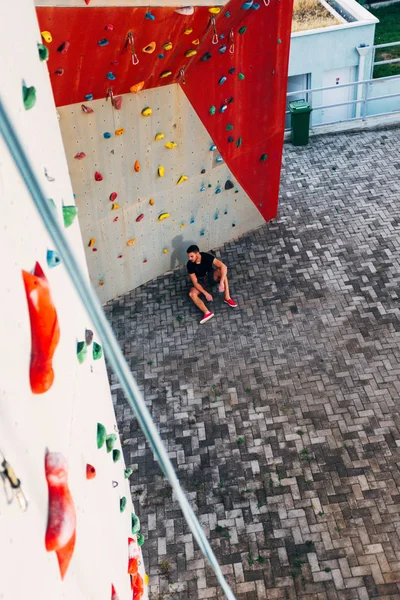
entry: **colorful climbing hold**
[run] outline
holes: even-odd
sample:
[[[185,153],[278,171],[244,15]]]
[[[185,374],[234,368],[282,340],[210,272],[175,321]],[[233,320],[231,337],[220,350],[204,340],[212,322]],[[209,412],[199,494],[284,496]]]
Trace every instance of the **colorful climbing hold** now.
[[[182,229],[186,226],[185,225],[183,222],[180,226],[181,230]]]
[[[115,130],[115,134],[118,136],[120,136],[124,134],[124,128],[119,128]]]
[[[237,139],[236,146],[237,147],[239,148],[242,144],[242,137],[240,137]]]
[[[153,198],[151,198],[149,199],[149,203],[152,207],[155,203],[155,202]]]
[[[145,19],[147,19],[153,21],[155,20],[155,16],[149,11],[148,10],[145,14]]]
[[[89,241],[88,246],[90,248],[94,246],[96,241],[95,238],[91,238]]]
[[[144,215],[143,213],[141,214],[136,218],[136,222],[139,222],[143,220],[144,219]]]
[[[52,36],[50,32],[48,31],[42,31],[41,34],[42,37],[46,43],[51,43],[52,41]]]
[[[202,192],[206,190],[206,186],[203,185],[200,189],[200,192]]]
[[[61,260],[57,253],[53,250],[47,250],[47,263],[50,268],[54,268],[60,264]]]
[[[158,56],[158,58],[163,59],[165,58],[165,55],[162,53],[161,52]]]
[[[229,143],[235,142],[234,141],[234,137],[232,136],[228,136],[227,140],[228,142]]]
[[[225,190],[229,190],[234,188],[234,185],[232,181],[228,180],[227,180],[224,187],[225,187]]]
[[[268,156],[267,154],[262,154],[260,158],[260,161],[263,162],[267,160]]]
[[[140,530],[140,520],[138,516],[136,514],[132,513],[131,516],[131,530],[133,535],[136,535]]]
[[[130,246],[134,245],[135,241],[135,238],[133,238],[129,239],[126,243],[129,247]]]
[[[189,16],[193,14],[194,14],[194,7],[192,6],[185,6],[187,7],[183,7],[175,9],[175,12],[182,15]]]
[[[160,75],[160,78],[164,78],[168,77],[172,75],[172,71],[166,70],[167,71],[163,71]]]
[[[112,586],[111,593],[111,600],[120,600],[115,588],[113,584]]]
[[[99,46],[103,47],[104,46],[108,45],[109,43],[108,39],[104,38],[102,39],[97,42]]]
[[[254,1],[250,8],[253,10],[258,10],[260,8],[260,4],[255,2]]]
[[[93,342],[92,354],[93,360],[98,360],[102,358],[103,354],[103,353],[101,345],[96,342]]]
[[[100,286],[103,286],[104,285],[104,281],[103,280],[99,280],[99,282],[98,282]]]
[[[142,90],[145,84],[145,82],[143,81],[140,82],[130,87],[130,92],[133,93],[137,93]]]
[[[171,149],[175,148],[177,145],[177,143],[173,142],[167,142],[166,144],[165,142],[165,147]]]
[[[105,132],[104,134],[103,132],[103,137],[106,139],[110,139],[112,136],[113,135],[109,132]]]
[[[189,49],[185,51],[184,54],[185,57],[191,57],[196,55],[197,54],[197,50],[193,49]]]
[[[117,77],[113,74],[114,73],[110,71],[110,72],[107,73],[106,78],[111,81],[115,80],[116,78]]]
[[[64,225],[66,228],[72,225],[77,215],[78,210],[76,206],[72,205],[68,206],[63,206],[62,208]]]
[[[95,181],[99,182],[103,180],[103,177],[100,172],[96,171],[94,175],[94,177]]]
[[[87,355],[87,345],[85,341],[79,341],[77,344],[77,355],[78,361],[81,365],[85,360]]]
[[[106,428],[101,423],[97,423],[97,448],[100,449],[104,444],[106,440],[107,435],[106,432]]]
[[[112,205],[111,210],[116,210],[120,208],[120,204],[115,202]],[[115,223],[118,219],[118,218],[117,216],[114,220]]]
[[[121,451],[118,449],[114,449],[112,452],[112,458],[114,463],[119,461],[121,456]]]
[[[54,74],[57,76],[63,76],[65,71],[64,70],[63,68],[60,68],[56,70],[55,69]]]
[[[117,439],[117,435],[114,433],[106,435],[106,441],[105,439],[106,445],[107,453],[110,453],[113,449],[115,443]]]
[[[146,117],[152,115],[152,109],[149,107],[145,107],[141,112],[142,115]]]
[[[172,49],[173,46],[171,41],[168,41],[164,43],[163,42],[162,47],[163,49],[168,51]]]
[[[224,16],[227,18],[229,18],[231,15],[232,14],[228,11],[227,11]]]
[[[209,110],[209,114],[211,115],[215,115],[216,109],[216,107],[215,106],[211,106]]]
[[[115,96],[113,99],[112,103],[113,107],[117,110],[120,110],[122,106],[123,98],[122,96]]]
[[[198,45],[200,44],[200,40],[198,38],[192,41],[193,46],[194,45]]]
[[[165,168],[163,166],[159,166],[158,169],[158,176],[160,177],[164,177],[165,173]]]
[[[222,45],[218,50],[218,52],[222,54],[226,52],[227,48],[227,46],[226,45]]]
[[[226,126],[226,130],[228,131],[232,131],[234,128],[235,127],[231,124],[229,122]]]
[[[200,236],[204,236],[205,235],[205,231],[203,230],[201,231],[200,232]]]
[[[36,89],[34,86],[28,87],[24,85],[22,87],[22,94],[24,106],[25,110],[29,110],[34,107],[34,106],[36,102]]]
[[[120,498],[120,511],[121,513],[124,512],[125,509],[127,504],[127,500],[125,496],[124,496]]]
[[[163,213],[159,215],[158,220],[158,221],[162,221],[170,217],[170,213]]]
[[[90,114],[94,112],[94,110],[90,107],[87,106],[83,104],[82,103],[81,108],[84,113]]]
[[[68,53],[67,52],[70,46],[70,42],[68,41],[64,41],[57,49],[57,51],[62,54]]]
[[[202,57],[201,59],[202,61],[206,61],[212,58],[212,56],[210,52],[206,52]]]
[[[86,479],[89,480],[94,479],[96,475],[96,471],[95,467],[90,464],[87,464],[86,467]]]
[[[219,85],[221,85],[227,80],[226,76],[224,76],[220,78],[218,82]]]
[[[223,158],[221,156],[217,156],[216,158],[216,162],[218,163],[222,163],[223,162]]]
[[[155,141],[158,141],[164,138],[165,137],[164,134],[159,132],[155,136]]]
[[[209,149],[211,151],[215,151],[217,150],[217,146],[214,144],[212,144]]]
[[[201,174],[205,174],[206,173],[206,169],[202,169],[201,172]]]
[[[246,26],[243,26],[239,28],[238,32],[239,34],[243,34],[245,33],[247,28]]]
[[[188,177],[184,175],[181,175],[177,182],[177,185],[181,184],[183,182],[188,180]]]
[[[228,104],[231,104],[234,100],[233,96],[232,98],[231,96],[228,100]]]
[[[153,41],[142,49],[143,52],[145,53],[152,54],[155,50],[156,46],[156,42]]]
[[[228,70],[229,74],[233,74],[236,70],[236,68],[234,67],[232,67]]]
[[[47,61],[49,57],[49,51],[45,45],[40,43],[37,44],[37,45],[39,57],[40,61]]]
[[[78,153],[73,157],[76,159],[81,160],[86,157],[86,154],[84,152],[80,152]]]
[[[76,534],[76,513],[74,503],[68,485],[68,474],[67,461],[61,453],[51,452],[47,452],[45,458],[45,474],[48,487],[48,518],[45,539],[45,547],[48,552],[55,551],[57,556],[61,578],[63,580],[67,570],[74,550]]]
[[[219,194],[220,194],[222,190],[221,189],[220,187],[217,187],[216,192],[214,193]]]
[[[187,28],[184,30],[184,34],[186,35],[190,35],[193,31],[193,29],[191,28]]]
[[[140,548],[143,544],[144,544],[145,540],[144,536],[140,531],[137,535],[137,542]]]
[[[241,80],[241,81],[245,79],[245,75],[243,73],[239,73],[238,75],[238,79]]]
[[[219,14],[221,10],[221,7],[211,7],[210,9],[209,7],[209,12],[212,14]]]
[[[220,113],[224,113],[227,109],[229,107],[225,104],[221,106],[219,110]]]
[[[164,248],[163,251],[164,254],[168,253],[168,249],[166,248]]]
[[[109,197],[109,199],[112,203],[113,202],[117,199],[118,195],[116,192],[112,192]]]
[[[126,468],[124,471],[124,475],[125,479],[128,479],[133,473],[133,469],[131,468]]]
[[[134,164],[134,171],[136,172],[140,172],[140,164],[138,160],[136,160]]]
[[[250,9],[253,3],[253,0],[245,0],[247,1],[243,3],[241,7],[243,10],[247,10]]]

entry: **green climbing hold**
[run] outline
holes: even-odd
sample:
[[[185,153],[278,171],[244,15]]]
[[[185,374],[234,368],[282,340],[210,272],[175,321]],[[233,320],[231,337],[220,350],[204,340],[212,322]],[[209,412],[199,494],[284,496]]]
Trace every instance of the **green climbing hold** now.
[[[97,423],[97,448],[100,449],[104,444],[106,440],[107,435],[106,432],[106,428],[101,423]]]
[[[245,77],[243,73],[239,73],[238,75],[238,79],[242,81],[243,79],[244,81]]]
[[[77,207],[73,205],[69,206],[63,206],[63,215],[64,225],[66,228],[70,226],[71,226],[75,219],[77,214]]]
[[[132,534],[134,535],[139,533],[140,531],[140,521],[138,516],[133,513],[132,514]]]
[[[112,454],[113,461],[114,463],[119,461],[121,457],[121,451],[118,449],[113,449]]]
[[[39,43],[37,45],[39,56],[40,61],[47,61],[49,57],[49,52],[48,48],[43,44]]]
[[[34,107],[34,106],[36,102],[36,89],[34,86],[28,87],[24,85],[23,84],[22,89],[23,101],[25,109],[25,110],[29,110]]]
[[[96,342],[93,342],[93,360],[97,360],[103,357],[103,353],[101,345]]]
[[[127,501],[126,497],[121,497],[120,500],[120,512],[123,513],[126,507]]]
[[[82,364],[86,358],[87,354],[87,345],[85,341],[81,341],[77,343],[77,357],[80,364]]]
[[[106,436],[106,443],[107,453],[111,452],[113,449],[113,447],[117,438],[117,435],[115,434],[110,434]]]
[[[242,137],[239,137],[236,142],[236,147],[238,147],[239,148],[242,144]]]
[[[226,130],[229,131],[233,130],[234,128],[232,124],[228,123],[226,126]]]
[[[140,531],[137,535],[137,543],[139,547],[143,546],[145,539],[142,533]]]
[[[247,28],[246,26],[243,26],[239,28],[238,33],[240,34],[244,34]]]
[[[127,480],[133,473],[133,469],[132,468],[128,468],[124,470],[124,476]]]
[[[282,43],[282,40],[278,38],[277,43],[280,44]]]
[[[267,154],[262,154],[260,158],[260,161],[263,162],[267,160],[268,156]]]
[[[209,110],[209,114],[212,115],[214,115],[216,111],[216,107],[215,106],[211,106]]]

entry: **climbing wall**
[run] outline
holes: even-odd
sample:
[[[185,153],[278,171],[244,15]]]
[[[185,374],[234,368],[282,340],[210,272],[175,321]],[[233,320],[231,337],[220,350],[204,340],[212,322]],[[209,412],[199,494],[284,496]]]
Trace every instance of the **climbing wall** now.
[[[3,284],[0,299],[0,329],[2,333],[3,350],[0,365],[0,498],[1,598],[5,600],[33,597],[43,600],[66,599],[136,600],[147,596],[140,546],[144,540],[140,532],[140,522],[134,511],[129,492],[129,476],[135,476],[124,464],[107,378],[101,340],[94,330],[71,285],[57,251],[41,221],[3,140],[0,135],[0,195],[2,199],[2,217],[0,228]],[[0,5],[0,97],[46,194],[84,270],[85,259],[72,191],[46,65],[46,48],[42,46],[33,3],[29,0]],[[10,24],[18,22],[24,34],[16,46]]]
[[[138,95],[124,95],[121,109],[117,112],[104,100],[90,102],[93,113],[84,113],[79,105],[59,108],[60,124],[79,211],[79,220],[92,282],[102,301],[118,296],[167,271],[178,266],[187,259],[186,249],[193,242],[208,250],[263,223],[262,217],[224,163],[213,142],[179,86],[170,86],[145,91]],[[152,114],[146,117],[141,114],[146,107],[151,108]],[[95,172],[102,176],[101,182],[95,179]],[[86,156],[80,159],[82,150]]]

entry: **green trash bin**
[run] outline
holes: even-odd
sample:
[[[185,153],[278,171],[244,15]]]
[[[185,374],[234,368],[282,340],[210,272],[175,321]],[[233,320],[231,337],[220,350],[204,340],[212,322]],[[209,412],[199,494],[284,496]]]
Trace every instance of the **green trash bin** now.
[[[289,109],[291,116],[291,139],[294,146],[300,146],[307,145],[309,140],[310,116],[312,109],[310,105],[303,99],[301,100],[297,100],[289,103]]]

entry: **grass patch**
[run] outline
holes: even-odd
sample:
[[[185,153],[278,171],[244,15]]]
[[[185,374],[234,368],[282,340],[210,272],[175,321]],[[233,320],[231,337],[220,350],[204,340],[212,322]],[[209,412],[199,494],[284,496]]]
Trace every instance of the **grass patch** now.
[[[381,44],[400,41],[400,3],[395,5],[373,9],[368,9],[372,14],[378,18],[380,22],[376,26],[374,44]],[[391,64],[376,66],[374,69],[374,78],[386,77],[400,74],[400,62]],[[386,60],[396,58],[400,58],[400,46],[390,48],[386,48],[376,51],[375,57],[375,61]]]
[[[340,24],[338,20],[332,16],[318,0],[294,0],[292,24],[292,32],[304,31],[306,30],[317,29]]]

